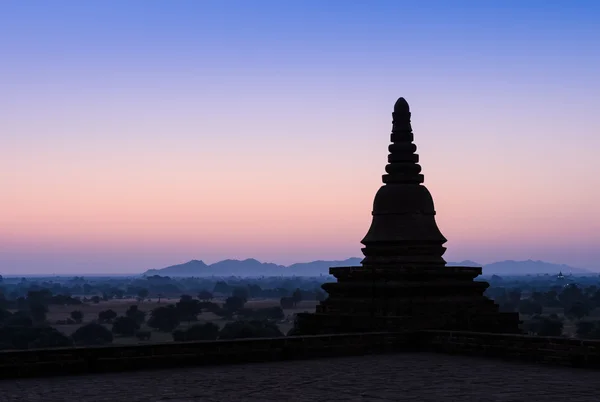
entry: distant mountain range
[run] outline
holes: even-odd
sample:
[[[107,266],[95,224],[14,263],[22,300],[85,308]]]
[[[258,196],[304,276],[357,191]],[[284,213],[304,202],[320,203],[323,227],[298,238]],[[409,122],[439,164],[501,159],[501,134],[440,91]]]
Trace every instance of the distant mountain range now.
[[[192,260],[188,262],[159,269],[150,269],[142,274],[146,276],[154,275],[187,277],[192,276],[198,277],[217,276],[295,276],[311,277],[328,274],[329,267],[344,266],[355,266],[360,264],[361,258],[350,258],[342,261],[315,261],[303,263],[298,263],[287,266],[270,263],[263,263],[255,259],[238,260],[228,259],[211,264],[207,264],[200,260]],[[557,274],[561,272],[565,274],[589,274],[593,272],[584,269],[571,267],[566,265],[549,263],[542,261],[517,261],[507,260],[483,265],[483,275],[516,275]],[[482,265],[473,261],[467,260],[460,262],[447,262],[448,266],[464,266],[481,267]]]

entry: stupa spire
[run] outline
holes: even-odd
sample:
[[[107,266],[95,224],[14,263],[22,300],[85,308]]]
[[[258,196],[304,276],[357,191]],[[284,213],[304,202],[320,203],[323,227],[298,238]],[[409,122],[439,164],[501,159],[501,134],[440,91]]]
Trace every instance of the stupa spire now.
[[[424,182],[424,178],[421,173],[421,167],[418,163],[420,157],[415,153],[417,148],[413,142],[414,140],[411,123],[411,115],[409,106],[406,100],[401,97],[396,102],[394,106],[391,139],[392,144],[388,148],[390,153],[388,156],[388,164],[385,169],[387,173],[383,178],[383,183],[412,183],[419,184]]]

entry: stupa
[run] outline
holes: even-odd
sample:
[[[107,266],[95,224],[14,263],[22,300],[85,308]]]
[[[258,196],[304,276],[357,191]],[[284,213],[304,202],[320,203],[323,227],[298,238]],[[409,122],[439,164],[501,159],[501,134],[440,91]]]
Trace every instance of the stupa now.
[[[489,283],[473,280],[483,272],[481,267],[447,266],[443,257],[446,239],[436,225],[433,199],[424,182],[413,136],[409,106],[404,97],[395,102],[388,160],[382,186],[375,195],[372,223],[362,242],[364,258],[358,267],[335,267],[328,270],[338,281],[322,284],[329,297],[317,306],[315,313],[299,313],[291,334],[313,334],[414,329],[439,329],[510,333],[519,333],[519,313],[503,313],[495,303],[483,295]]]

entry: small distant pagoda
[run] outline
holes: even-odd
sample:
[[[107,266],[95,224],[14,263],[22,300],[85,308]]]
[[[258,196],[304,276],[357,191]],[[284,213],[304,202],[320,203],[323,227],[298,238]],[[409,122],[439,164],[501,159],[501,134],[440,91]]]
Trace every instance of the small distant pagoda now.
[[[328,298],[318,305],[315,313],[298,314],[292,334],[315,334],[412,329],[439,329],[510,333],[519,333],[519,313],[501,313],[495,303],[483,295],[489,283],[473,280],[483,272],[481,267],[448,267],[443,257],[446,239],[437,227],[432,196],[425,186],[412,131],[409,106],[404,98],[399,98],[394,107],[390,151],[382,186],[375,195],[372,224],[362,242],[364,258],[359,267],[335,267],[328,270],[338,281],[323,284],[322,288],[328,293]]]

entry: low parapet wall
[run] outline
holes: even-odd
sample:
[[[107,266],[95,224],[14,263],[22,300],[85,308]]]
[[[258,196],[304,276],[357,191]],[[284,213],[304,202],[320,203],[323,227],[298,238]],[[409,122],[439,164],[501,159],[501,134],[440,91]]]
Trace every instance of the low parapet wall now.
[[[452,331],[421,331],[419,349],[423,351],[498,358],[528,362],[595,369],[600,369],[600,340],[582,340],[559,337],[545,337],[515,334],[502,334]]]
[[[80,374],[174,367],[257,362],[382,353],[391,353],[405,351],[415,344],[414,333],[363,333],[308,336],[188,342],[176,342],[144,345],[64,348],[0,352],[0,378],[14,378]]]
[[[250,339],[165,343],[144,345],[65,348],[0,352],[0,379],[82,374],[190,366],[243,363],[385,353],[416,352],[433,352],[508,359],[530,362],[562,365],[594,369],[600,369],[600,341],[508,334],[499,334],[455,331],[413,331],[409,332],[380,332]]]

